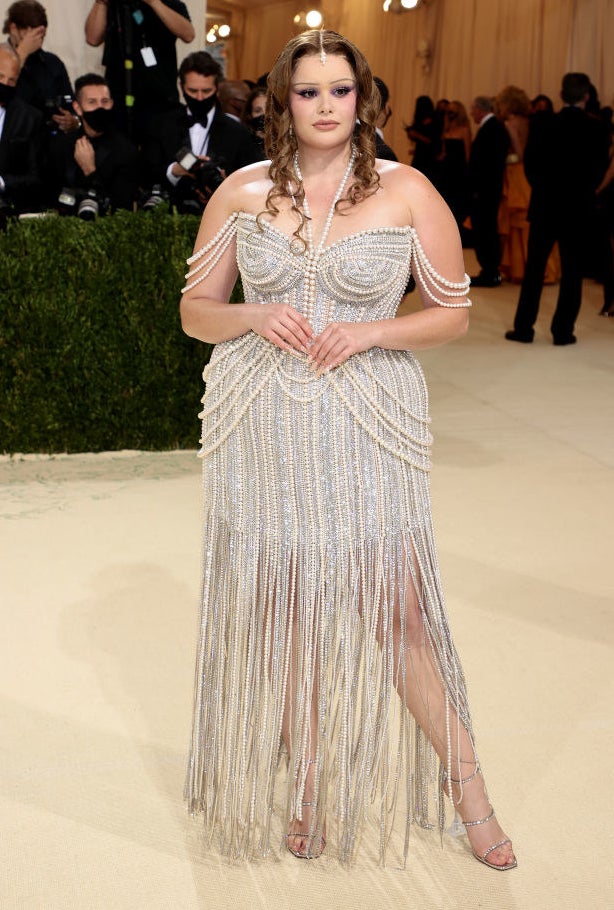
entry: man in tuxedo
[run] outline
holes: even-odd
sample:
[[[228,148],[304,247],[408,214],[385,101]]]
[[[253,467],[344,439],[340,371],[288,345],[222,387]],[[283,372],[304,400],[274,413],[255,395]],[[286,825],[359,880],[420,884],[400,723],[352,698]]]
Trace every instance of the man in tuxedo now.
[[[51,139],[49,154],[50,185],[52,189],[51,205],[57,204],[58,196],[68,213],[88,217],[120,208],[132,210],[138,184],[138,152],[133,143],[115,127],[113,110],[114,106],[108,83],[102,76],[93,73],[80,76],[75,83],[75,99],[73,109],[82,122],[82,129],[76,134],[59,134]],[[88,197],[95,203],[83,208],[77,203]],[[69,201],[74,196],[74,202]]]
[[[532,189],[528,213],[530,225],[526,266],[513,327],[505,336],[509,341],[532,343],[547,261],[554,244],[558,240],[561,262],[561,278],[557,303],[551,326],[554,345],[575,344],[574,326],[581,304],[584,241],[594,214],[595,192],[608,166],[608,133],[600,122],[586,113],[585,108],[590,89],[590,80],[584,73],[568,73],[563,77],[561,95],[564,105],[558,114],[534,118],[531,124],[524,160],[525,172]]]
[[[222,112],[217,95],[217,87],[221,71],[217,62],[207,52],[200,51],[189,54],[179,68],[179,80],[185,103],[152,120],[143,148],[145,167],[152,185],[164,186],[170,193],[172,200],[182,212],[201,212],[211,194],[225,177],[241,167],[262,159],[262,153],[258,148],[250,131],[242,124]]]
[[[471,195],[470,214],[475,253],[481,270],[479,274],[471,279],[472,286],[495,287],[501,284],[499,269],[501,251],[497,220],[499,206],[502,193],[504,172],[509,143],[508,135],[504,125],[494,116],[492,99],[484,96],[474,98],[470,111],[472,118],[478,127],[471,149],[469,163],[469,175]]]
[[[26,102],[14,95],[19,73],[19,59],[10,48],[0,47],[0,215],[4,221],[7,215],[40,210],[42,189],[40,166],[40,155],[43,127],[43,115]]]

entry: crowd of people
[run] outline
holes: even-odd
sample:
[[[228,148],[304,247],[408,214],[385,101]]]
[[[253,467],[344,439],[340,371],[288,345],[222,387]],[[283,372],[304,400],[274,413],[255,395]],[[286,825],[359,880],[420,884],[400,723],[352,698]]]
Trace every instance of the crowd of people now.
[[[103,46],[104,75],[83,73],[72,87],[64,62],[43,47],[48,23],[45,8],[38,0],[17,0],[7,10],[0,47],[0,224],[10,215],[51,210],[88,218],[116,209],[151,208],[164,202],[185,213],[200,213],[221,180],[242,166],[263,159],[266,74],[255,81],[224,80],[220,65],[205,51],[190,52],[177,68],[177,42],[191,42],[195,36],[186,5],[180,0],[142,0],[130,5],[118,0],[94,0],[84,23],[85,40],[94,47]],[[562,90],[564,107],[583,111],[570,125],[571,141],[561,129],[552,100],[543,94],[532,99],[516,85],[505,86],[496,96],[477,95],[468,110],[461,101],[418,97],[411,124],[404,128],[411,142],[412,164],[432,181],[452,210],[465,244],[474,247],[481,272],[472,279],[475,286],[497,287],[503,279],[532,286],[521,295],[522,306],[530,313],[517,321],[511,340],[532,341],[531,313],[536,309],[536,288],[563,279],[567,291],[567,269],[561,267],[570,238],[559,236],[561,219],[550,161],[533,153],[548,137],[556,162],[569,158],[574,173],[585,176],[574,218],[582,223],[581,237],[571,230],[571,242],[592,238],[592,256],[582,256],[584,272],[604,282],[603,315],[614,315],[614,268],[612,264],[612,227],[614,220],[614,166],[612,162],[612,108],[601,106],[594,88],[586,77]],[[381,133],[391,114],[388,86],[375,76],[382,102],[376,142],[378,157],[398,160]],[[582,135],[590,133],[589,151],[580,143],[583,165],[581,170],[564,151],[575,147],[579,127]],[[551,187],[541,192],[542,177]]]
[[[214,189],[234,170],[263,158],[263,88],[254,84],[248,103],[232,108],[233,98],[226,96],[222,105],[222,71],[218,63],[205,51],[190,52],[177,69],[177,41],[190,42],[195,36],[186,5],[178,0],[142,0],[128,5],[120,0],[95,0],[84,22],[85,40],[94,47],[103,44],[104,75],[87,72],[76,79],[73,89],[64,62],[43,47],[48,24],[45,7],[36,0],[18,0],[7,9],[0,48],[0,220],[28,212],[55,210],[87,219],[118,209],[149,208],[166,201],[181,212],[200,213]]]
[[[582,276],[587,275],[604,283],[603,315],[614,316],[613,238],[614,234],[614,133],[611,107],[601,105],[595,88],[584,73],[567,73],[561,83],[561,108],[556,114],[553,100],[541,93],[531,100],[524,90],[512,84],[505,87],[495,96],[477,96],[467,110],[461,101],[441,99],[436,102],[426,95],[417,98],[412,123],[404,128],[410,140],[414,166],[428,177],[446,200],[455,217],[466,245],[474,247],[481,272],[472,278],[473,286],[498,287],[504,279],[522,285],[514,329],[505,334],[508,340],[531,343],[543,284],[560,281],[560,294],[552,330],[555,344],[574,344],[573,328],[580,304]],[[478,129],[472,136],[470,118]]]

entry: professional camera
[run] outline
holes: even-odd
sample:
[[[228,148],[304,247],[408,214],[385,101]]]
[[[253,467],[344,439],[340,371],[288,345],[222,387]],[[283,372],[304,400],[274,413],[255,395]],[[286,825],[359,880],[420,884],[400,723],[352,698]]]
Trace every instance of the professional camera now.
[[[83,221],[93,221],[98,217],[106,214],[109,208],[110,202],[107,198],[101,196],[95,189],[82,190],[67,187],[63,187],[58,197],[57,206],[59,214],[66,215],[75,215]]]
[[[57,129],[57,124],[53,121],[52,117],[65,111],[72,112],[72,105],[73,99],[71,95],[59,95],[53,98],[45,99],[44,103],[44,107],[46,126],[52,129]]]
[[[143,193],[143,200],[140,206],[143,211],[152,211],[162,205],[169,205],[169,193],[163,188],[161,184],[154,184],[149,195],[147,196]]]
[[[226,176],[223,167],[224,163],[222,159],[212,157],[207,160],[203,160],[193,153],[189,147],[185,146],[178,151],[175,159],[182,167],[193,175],[197,189],[208,199],[222,183]]]

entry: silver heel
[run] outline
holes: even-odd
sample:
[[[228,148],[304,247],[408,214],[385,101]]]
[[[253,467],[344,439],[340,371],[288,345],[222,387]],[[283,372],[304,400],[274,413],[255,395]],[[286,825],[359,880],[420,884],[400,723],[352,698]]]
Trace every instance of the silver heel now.
[[[315,859],[319,858],[324,850],[326,843],[323,833],[318,834],[310,832],[295,831],[286,833],[286,846],[290,853],[298,858],[307,859]],[[288,841],[288,838],[308,838],[306,849],[304,851],[293,849]],[[314,807],[313,801],[304,801],[300,804],[304,807]],[[312,848],[314,843],[321,845],[319,850],[314,851]],[[316,763],[316,759],[310,759],[305,763],[312,764]]]
[[[463,821],[457,809],[452,823],[446,832],[452,836],[457,837],[465,833],[468,828],[485,824],[491,821],[495,816],[494,809],[489,801],[490,813],[485,817],[477,820]],[[490,846],[482,855],[472,849],[473,855],[477,860],[490,868],[500,871],[507,871],[517,867],[517,861],[515,857],[507,864],[501,865],[489,861],[488,856],[494,851],[507,844],[513,845],[508,837]],[[447,772],[444,768],[442,775],[442,789],[445,794],[450,797],[456,807],[463,798],[459,799],[458,803],[454,803],[451,784],[455,783],[462,785],[467,784],[474,780],[478,773],[482,772],[478,761],[473,772],[467,778],[456,780],[448,776]],[[449,782],[449,794],[446,790],[446,786]]]

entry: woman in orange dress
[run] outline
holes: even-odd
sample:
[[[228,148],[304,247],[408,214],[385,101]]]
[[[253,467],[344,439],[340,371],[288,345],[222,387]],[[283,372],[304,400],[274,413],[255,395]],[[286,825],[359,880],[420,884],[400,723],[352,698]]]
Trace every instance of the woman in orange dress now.
[[[502,253],[500,270],[505,278],[513,283],[521,284],[523,278],[527,255],[529,224],[527,218],[531,189],[524,172],[523,160],[529,132],[530,99],[523,90],[510,84],[502,90],[496,98],[497,113],[507,129],[510,139],[510,150],[506,163],[502,199],[500,204],[498,221]],[[556,283],[561,273],[557,246],[549,258],[544,283]]]

